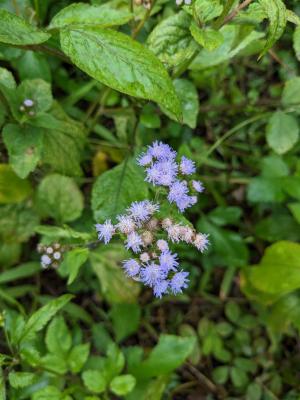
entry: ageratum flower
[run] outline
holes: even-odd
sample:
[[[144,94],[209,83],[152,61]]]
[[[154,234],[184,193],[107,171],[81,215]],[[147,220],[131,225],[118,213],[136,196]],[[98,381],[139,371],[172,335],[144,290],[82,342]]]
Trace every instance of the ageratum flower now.
[[[196,169],[195,162],[189,159],[184,156],[181,159],[180,166],[180,170],[183,175],[190,175],[196,172]]]
[[[140,267],[139,263],[135,260],[134,259],[130,259],[123,262],[123,267],[127,276],[132,277],[136,276],[139,273]]]
[[[141,247],[143,246],[143,242],[141,236],[135,232],[131,232],[127,237],[127,239],[125,242],[125,246],[127,250],[131,249],[134,253],[137,253],[141,251]]]
[[[109,243],[112,237],[115,232],[115,228],[111,222],[111,220],[106,220],[104,224],[96,224],[96,230],[98,233],[98,238],[99,240],[103,240],[105,244]]]
[[[176,271],[177,265],[178,267],[177,254],[173,254],[168,250],[162,252],[159,258],[160,265],[163,271],[167,274],[171,271]]]
[[[169,286],[170,282],[167,280],[160,280],[155,284],[153,288],[153,292],[156,298],[161,298],[163,294],[167,293]]]
[[[158,265],[153,262],[149,263],[148,263],[145,267],[141,269],[141,275],[140,273],[141,280],[142,282],[151,287],[155,286],[156,284],[166,277],[165,273],[162,269],[160,265]]]
[[[189,273],[184,271],[179,271],[181,272],[177,272],[172,278],[170,284],[170,288],[173,294],[177,294],[182,293],[182,290],[188,287],[188,283],[189,281],[187,277],[188,277]]]

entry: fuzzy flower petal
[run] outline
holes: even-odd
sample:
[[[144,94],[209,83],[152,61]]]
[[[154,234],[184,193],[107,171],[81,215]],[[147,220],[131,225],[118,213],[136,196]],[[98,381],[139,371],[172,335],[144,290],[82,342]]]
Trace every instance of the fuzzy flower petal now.
[[[183,175],[190,175],[196,172],[196,169],[195,162],[190,159],[187,158],[183,156],[181,159],[180,166],[180,170]]]
[[[198,233],[195,238],[194,242],[193,243],[196,248],[201,252],[203,253],[208,247],[209,243],[208,234]]]
[[[150,263],[145,267],[141,269],[140,278],[141,276],[141,281],[145,284],[151,287],[152,287],[165,278],[165,275],[160,266],[154,263]]]
[[[172,293],[176,295],[177,294],[182,293],[182,289],[187,288],[188,286],[189,279],[187,278],[189,274],[190,273],[183,271],[182,271],[175,273],[171,280],[170,285],[170,286]]]
[[[98,233],[98,238],[99,240],[103,240],[106,245],[110,240],[115,232],[115,228],[111,222],[111,220],[106,220],[104,224],[97,224],[95,225],[97,233]]]
[[[153,290],[154,296],[158,298],[161,298],[163,294],[164,294],[167,292],[169,285],[169,281],[167,280],[161,280],[154,285]]]
[[[141,246],[143,246],[143,242],[141,236],[135,232],[131,232],[127,237],[127,239],[125,242],[125,246],[127,250],[131,249],[134,253],[137,253],[141,251]]]
[[[136,276],[139,273],[140,267],[139,263],[135,260],[134,259],[130,259],[123,262],[123,267],[127,276],[132,277]]]
[[[204,191],[204,187],[202,183],[202,182],[194,180],[192,181],[192,185],[195,191],[198,191],[196,192],[200,193]]]
[[[160,264],[163,270],[167,273],[171,271],[176,271],[178,264],[177,258],[177,254],[173,254],[169,251],[165,251],[160,255],[159,260]]]

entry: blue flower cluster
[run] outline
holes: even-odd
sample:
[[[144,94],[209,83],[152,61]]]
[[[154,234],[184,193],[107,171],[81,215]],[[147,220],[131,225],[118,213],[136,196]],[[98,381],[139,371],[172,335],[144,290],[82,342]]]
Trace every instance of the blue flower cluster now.
[[[201,193],[204,189],[204,188],[201,182],[196,180],[186,180],[188,176],[193,175],[196,171],[195,162],[182,155],[180,162],[176,162],[177,153],[168,145],[161,142],[154,142],[138,159],[138,165],[145,167],[146,175],[145,180],[155,186],[162,186],[167,187],[169,191],[167,198],[170,203],[175,203],[180,211],[181,212],[195,204],[197,201],[197,197],[195,193]],[[194,191],[194,194],[190,195],[190,190]]]
[[[182,241],[195,247],[202,252],[206,250],[209,243],[207,234],[197,233],[193,227],[174,222],[171,218],[161,218],[158,204],[149,200],[133,202],[124,214],[117,216],[115,225],[111,220],[107,220],[102,224],[96,224],[98,238],[107,245],[114,235],[119,235],[124,241],[125,248],[132,253],[132,258],[124,261],[122,266],[127,276],[141,282],[152,289],[155,296],[159,298],[168,293],[176,295],[182,292],[188,285],[188,277],[189,273],[180,269],[177,254],[170,250],[170,244]],[[165,186],[169,188],[168,201],[176,203],[179,209],[184,209],[196,200],[188,194],[188,182],[179,179],[180,175],[190,175],[195,173],[195,165],[193,161],[182,157],[179,165],[175,160],[177,153],[166,144],[155,142],[147,151],[139,157],[138,163],[147,167],[147,180],[157,186]],[[200,181],[191,181],[190,183],[194,190],[200,192],[204,190]]]

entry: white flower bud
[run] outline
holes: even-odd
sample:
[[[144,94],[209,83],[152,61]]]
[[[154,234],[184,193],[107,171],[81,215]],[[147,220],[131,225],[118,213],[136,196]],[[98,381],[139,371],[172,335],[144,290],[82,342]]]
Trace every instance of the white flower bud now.
[[[140,255],[140,259],[143,263],[147,263],[150,259],[150,257],[148,253],[145,252]]]

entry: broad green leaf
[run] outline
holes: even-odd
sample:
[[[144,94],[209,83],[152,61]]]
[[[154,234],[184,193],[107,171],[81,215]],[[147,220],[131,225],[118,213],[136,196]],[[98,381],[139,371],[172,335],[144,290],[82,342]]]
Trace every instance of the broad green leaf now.
[[[216,49],[222,44],[224,39],[222,33],[218,31],[209,28],[203,29],[202,29],[194,22],[193,22],[190,27],[191,33],[196,42],[198,43],[204,48],[209,51],[212,51]]]
[[[220,1],[221,0],[196,0],[194,4],[193,5],[193,9],[195,17],[203,23],[207,22],[221,15],[221,14],[223,10],[223,6]]]
[[[15,45],[27,45],[43,43],[49,39],[51,35],[42,31],[31,25],[26,21],[22,18],[3,9],[0,9],[0,19],[1,23],[0,28],[0,42]]]
[[[122,303],[124,304],[114,304],[111,310],[110,315],[112,320],[113,328],[117,342],[119,342],[137,331],[139,326],[140,318],[141,314],[141,310],[138,304],[128,304]],[[1,280],[1,274],[0,276],[0,282]]]
[[[136,384],[136,380],[134,376],[128,374],[126,375],[121,375],[114,378],[113,379],[110,384],[110,390],[115,394],[119,396],[122,396],[126,395],[131,392],[134,388]]]
[[[282,240],[293,240],[297,241],[299,238],[299,227],[296,221],[286,212],[281,213],[275,212],[267,217],[260,220],[255,226],[255,235],[259,238],[271,242]]]
[[[299,61],[300,61],[300,24],[295,30],[293,36],[293,45],[296,56]]]
[[[68,370],[66,359],[64,354],[57,354],[49,353],[42,357],[41,362],[41,366],[45,368],[50,371],[54,372],[55,374],[62,375],[66,374]]]
[[[62,308],[71,300],[73,296],[69,294],[65,294],[51,301],[42,307],[32,314],[26,323],[23,330],[22,337],[22,341],[25,341],[29,337],[39,331],[43,329],[44,327],[55,314]]]
[[[214,381],[218,384],[223,385],[227,382],[229,375],[229,367],[227,366],[220,366],[215,368],[214,368],[212,376],[213,376]]]
[[[85,387],[92,392],[97,393],[101,393],[105,391],[106,386],[106,382],[103,373],[100,372],[102,371],[92,370],[87,370],[83,372],[82,377]]]
[[[259,383],[253,382],[248,385],[246,395],[246,400],[261,400],[263,391],[262,387]]]
[[[168,67],[178,67],[187,60],[188,60],[196,53],[198,46],[191,36],[189,28],[192,19],[188,14],[183,11],[181,11],[165,19],[156,26],[147,39],[147,43],[150,50]]]
[[[288,175],[289,173],[289,168],[287,164],[283,159],[281,156],[275,154],[262,158],[261,164],[262,176],[265,177],[270,178],[283,177]]]
[[[88,358],[90,349],[90,345],[91,344],[88,343],[84,344],[80,344],[73,347],[69,354],[67,362],[72,373],[78,373],[82,369]]]
[[[66,272],[68,276],[68,280],[67,285],[71,284],[76,278],[79,272],[81,266],[87,261],[89,254],[89,250],[86,248],[79,248],[69,251],[64,257],[64,259],[62,264],[60,268],[61,268]]]
[[[69,56],[76,66],[97,80],[114,89],[132,96],[152,100],[172,111],[180,120],[181,112],[180,104],[169,76],[162,64],[150,51],[141,44],[133,40],[129,36],[112,30],[85,26],[84,28],[65,29],[61,31],[61,45],[64,52]]]
[[[269,22],[269,27],[267,39],[265,46],[260,56],[260,57],[264,55],[274,44],[281,36],[285,30],[286,22],[286,9],[285,5],[282,0],[258,0],[268,18]]]
[[[12,169],[10,165],[6,164],[0,164],[0,204],[18,203],[30,196],[32,190],[29,181],[19,178]]]
[[[245,372],[239,368],[235,367],[231,367],[230,370],[230,377],[233,384],[236,388],[239,388],[244,386],[249,382],[247,374]]]
[[[40,114],[28,122],[32,125],[41,128],[44,132],[44,142],[42,156],[42,161],[47,164],[51,165],[52,169],[62,174],[73,176],[82,175],[80,164],[83,149],[85,142],[85,134],[82,124],[68,117],[60,106],[56,102],[51,110],[51,113],[44,114]]]
[[[283,187],[284,191],[290,195],[290,196],[299,200],[300,200],[300,176],[288,176],[284,178],[283,183]]]
[[[300,224],[300,202],[296,203],[292,203],[288,204],[288,208],[289,208],[296,221]]]
[[[281,183],[282,183],[280,178],[275,178],[255,177],[257,178],[252,178],[249,184],[247,189],[247,193],[248,201],[255,203],[260,203],[258,202],[267,203],[275,203],[282,202],[285,197]]]
[[[114,244],[102,246],[96,251],[91,253],[90,257],[93,269],[98,277],[99,279],[103,295],[108,302],[113,304],[116,303],[135,303],[139,292],[139,287],[138,283],[131,279],[126,277],[121,267],[123,260],[130,256],[129,255],[122,245]]]
[[[142,379],[148,378],[165,374],[168,374],[183,364],[187,357],[189,357],[194,348],[195,341],[195,337],[182,337],[171,335],[166,335],[164,334],[160,336],[158,343],[151,352],[147,359],[140,364],[133,373],[136,376]]]
[[[288,331],[288,329],[291,324],[299,329],[300,329],[300,297],[298,292],[294,292],[286,295],[281,298],[271,306],[267,315],[265,319],[267,326],[274,334],[280,334]]]
[[[41,270],[40,263],[31,261],[33,262],[28,262],[21,265],[17,267],[3,271],[0,275],[0,284],[1,284],[32,276]]]
[[[238,207],[232,206],[227,207],[223,206],[219,206],[209,213],[209,219],[215,224],[219,226],[238,223],[241,217],[242,213],[242,209]]]
[[[278,154],[283,154],[290,150],[297,142],[299,137],[299,131],[297,119],[291,115],[278,111],[273,114],[268,123],[266,133],[267,137],[267,141],[270,147]]]
[[[259,265],[249,267],[247,275],[251,285],[260,291],[273,295],[283,295],[300,288],[300,244],[286,241],[280,241],[267,248]]]
[[[118,214],[124,212],[127,207],[134,201],[145,200],[148,196],[148,187],[144,180],[144,175],[142,169],[137,166],[134,160],[125,160],[123,163],[99,176],[94,184],[92,192],[92,209],[94,212],[95,219],[101,221],[109,218],[113,218]]]
[[[10,164],[18,176],[21,178],[27,177],[29,173],[33,171],[37,165],[41,157],[43,141],[43,133],[37,128],[26,125],[24,126],[13,124],[7,124],[2,131],[3,139],[8,151]]]
[[[34,80],[38,78],[42,80],[47,82],[51,82],[51,70],[46,56],[40,53],[32,51],[26,50],[21,57],[16,60],[16,68],[18,72],[20,79],[23,81],[27,79]]]
[[[180,101],[183,113],[183,118],[182,122],[188,126],[193,129],[197,126],[197,118],[199,111],[199,103],[197,90],[192,82],[186,79],[177,79],[173,81],[175,90]],[[167,110],[163,108],[163,112],[171,118],[176,120],[175,116]]]
[[[69,25],[85,26],[89,26],[110,27],[118,25],[122,25],[128,22],[132,18],[132,14],[128,11],[124,9],[115,9],[110,5],[105,4],[100,6],[81,3],[75,3],[64,8],[56,14],[49,25],[48,29],[62,28]]]
[[[61,390],[54,386],[47,386],[43,388],[34,392],[32,396],[32,400],[63,400]]]
[[[50,323],[47,329],[45,340],[48,351],[59,356],[63,356],[65,354],[70,350],[72,343],[72,337],[63,317],[61,316],[56,316]]]
[[[8,376],[10,385],[14,388],[23,388],[32,384],[33,384],[36,379],[36,375],[34,373],[26,372],[19,372],[11,371]]]
[[[40,225],[35,228],[35,232],[39,233],[39,234],[47,236],[48,238],[55,239],[80,239],[80,241],[87,241],[92,239],[94,235],[87,233],[83,232],[79,232],[73,229],[66,225],[63,226],[65,227],[60,227],[45,225]]]
[[[9,88],[10,89],[15,89],[16,87],[16,83],[13,75],[10,71],[5,68],[0,67],[0,84],[1,84]]]
[[[51,108],[53,101],[50,84],[41,79],[34,79],[30,80],[25,80],[18,86],[17,91],[18,107],[22,104],[25,99],[29,99],[33,101],[34,105],[29,109],[36,114],[47,111]]]
[[[282,95],[281,101],[284,107],[299,107],[300,105],[300,77],[295,77],[291,79],[287,81],[286,81]]]
[[[37,203],[43,215],[52,217],[59,222],[73,221],[78,218],[81,214],[84,206],[83,201],[83,196],[75,182],[72,178],[56,174],[52,174],[46,176],[41,182],[38,188],[37,197]]]

